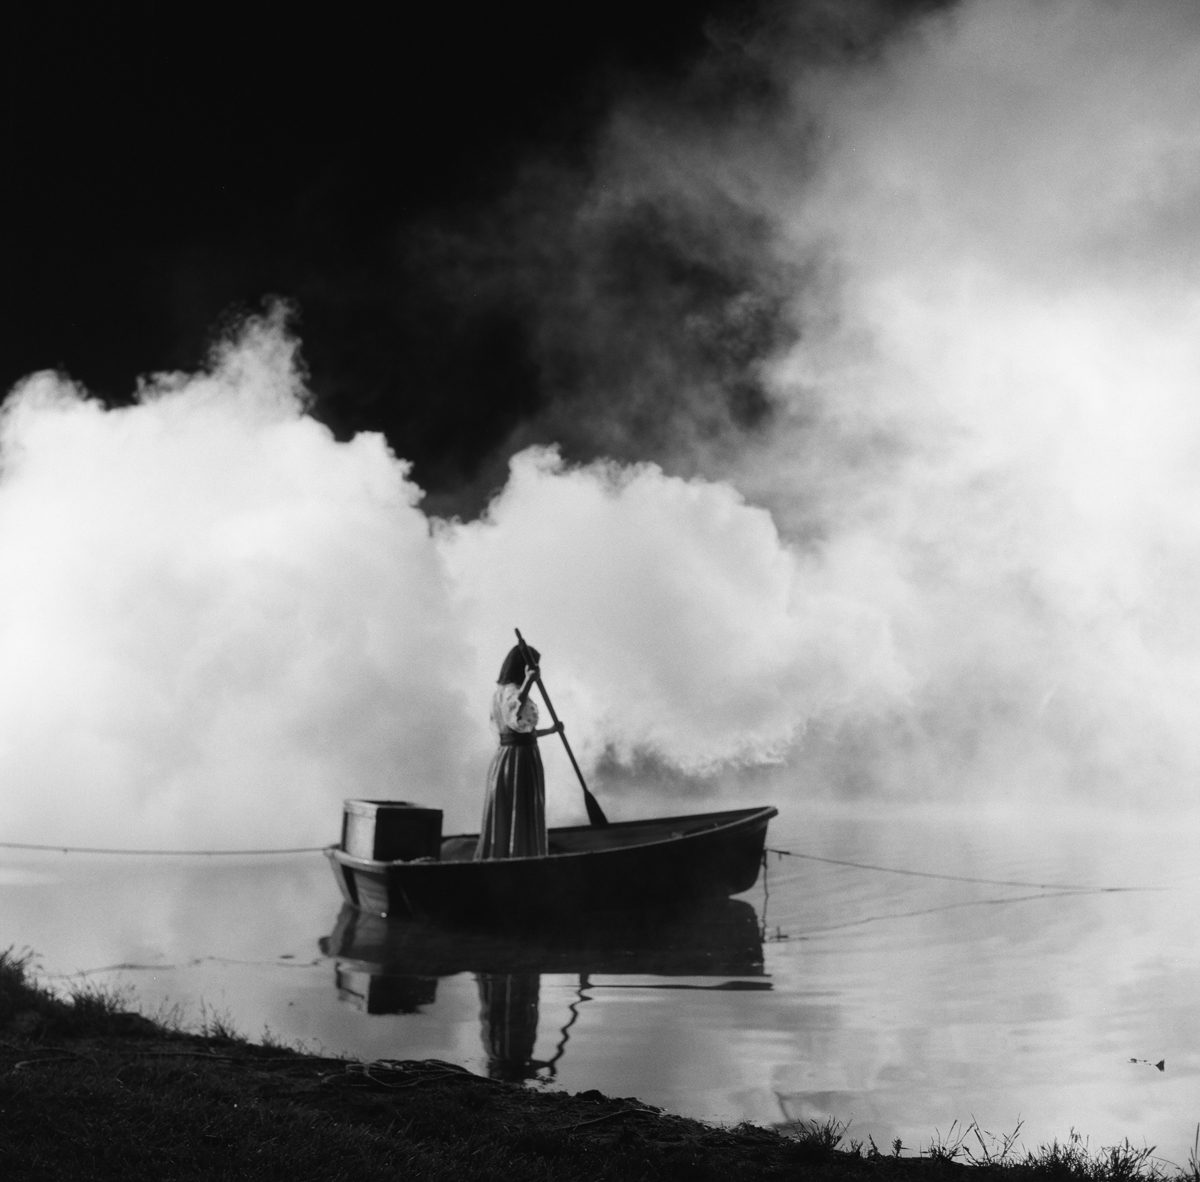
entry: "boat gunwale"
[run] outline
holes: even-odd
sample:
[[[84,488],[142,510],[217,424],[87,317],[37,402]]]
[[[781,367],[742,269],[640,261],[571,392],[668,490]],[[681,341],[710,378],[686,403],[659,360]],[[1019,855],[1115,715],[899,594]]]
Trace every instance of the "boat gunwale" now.
[[[589,830],[698,820],[703,817],[726,817],[731,819],[691,833],[676,835],[607,848],[563,851],[541,855],[491,859],[421,860],[380,860],[360,858],[345,852],[340,845],[332,844],[324,849],[326,856],[351,869],[384,869],[392,867],[431,869],[437,867],[457,867],[466,865],[503,866],[538,863],[637,850],[646,850],[719,831],[734,831],[762,821],[768,822],[779,813],[775,806],[753,806],[745,809],[723,810],[706,814],[690,814],[615,822],[601,828],[587,824],[555,828],[548,833],[577,832]],[[479,836],[474,834],[444,836],[444,842]]]

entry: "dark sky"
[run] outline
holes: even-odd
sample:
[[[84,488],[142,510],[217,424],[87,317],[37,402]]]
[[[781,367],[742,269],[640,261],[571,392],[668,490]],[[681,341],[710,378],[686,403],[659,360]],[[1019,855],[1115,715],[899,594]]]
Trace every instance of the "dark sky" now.
[[[614,95],[642,86],[671,87],[705,51],[714,18],[728,28],[751,19],[760,6],[725,0],[612,0],[596,5],[288,5],[205,3],[64,4],[47,1],[6,10],[2,128],[4,157],[0,379],[5,389],[31,371],[57,366],[111,403],[129,397],[139,373],[201,365],[208,341],[240,312],[260,310],[267,296],[285,296],[295,308],[318,415],[343,437],[361,429],[381,430],[416,467],[417,480],[435,493],[451,493],[474,478],[481,459],[547,398],[545,362],[530,349],[528,319],[483,274],[497,251],[472,252],[470,239],[504,232],[493,214],[522,166],[535,159],[580,169]],[[712,275],[696,277],[701,300],[715,298]],[[460,255],[475,258],[463,280]],[[473,284],[493,297],[472,297]]]

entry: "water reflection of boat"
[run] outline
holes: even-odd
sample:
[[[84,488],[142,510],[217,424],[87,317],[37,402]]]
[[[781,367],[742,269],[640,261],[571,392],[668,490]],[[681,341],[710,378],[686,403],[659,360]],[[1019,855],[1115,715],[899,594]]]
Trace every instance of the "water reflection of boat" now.
[[[761,928],[755,909],[743,900],[718,900],[681,914],[674,912],[610,913],[589,917],[589,923],[546,927],[529,936],[454,930],[413,920],[390,919],[344,905],[332,933],[320,941],[321,952],[334,959],[340,1000],[372,1014],[406,1014],[435,1003],[438,979],[470,972],[476,977],[480,1002],[481,1034],[491,1076],[511,1080],[553,1076],[582,1004],[596,988],[612,988],[629,982],[592,983],[593,976],[654,978],[637,982],[643,988],[766,989]],[[579,976],[579,991],[550,1059],[536,1060],[541,976],[545,973]]]
[[[397,920],[343,906],[332,934],[320,941],[321,950],[341,964],[360,967],[379,975],[414,975],[433,979],[465,972],[611,973],[668,976],[762,976],[764,946],[755,907],[741,900],[716,900],[681,913],[649,910],[637,913],[593,914],[586,923],[547,925],[530,934],[457,930],[413,920]]]
[[[466,924],[528,923],[598,911],[657,907],[723,898],[749,890],[758,878],[768,823],[778,810],[766,807],[550,830],[548,856],[474,861],[476,835],[440,836],[440,813],[395,802],[347,801],[342,843],[327,850],[340,889],[348,904],[369,912]],[[396,833],[398,853],[380,846],[384,808],[390,811],[386,825]]]

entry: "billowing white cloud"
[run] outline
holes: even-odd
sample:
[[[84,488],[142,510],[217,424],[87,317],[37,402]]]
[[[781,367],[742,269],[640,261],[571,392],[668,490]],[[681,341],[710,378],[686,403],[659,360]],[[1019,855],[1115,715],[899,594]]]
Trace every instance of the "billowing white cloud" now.
[[[413,799],[446,808],[448,824],[470,828],[480,805],[491,739],[486,724],[490,688],[518,625],[545,654],[547,679],[582,757],[641,749],[686,770],[781,755],[821,692],[845,692],[843,666],[806,688],[796,676],[801,653],[816,640],[794,562],[768,517],[726,486],[670,479],[654,468],[566,468],[553,453],[532,450],[514,458],[511,479],[482,520],[466,523],[427,520],[406,465],[372,434],[342,444],[306,414],[291,341],[278,320],[254,321],[216,356],[208,373],[150,378],[135,406],[108,411],[53,374],[36,375],[12,393],[5,412],[0,517],[0,736],[3,830],[15,840],[184,847],[317,842],[335,835],[341,796]],[[574,818],[581,804],[568,774],[551,813]]]
[[[798,278],[790,310],[800,343],[770,362],[771,429],[707,447],[697,464],[565,464],[553,449],[521,450],[486,513],[472,522],[430,520],[405,463],[373,434],[340,443],[308,415],[293,342],[276,319],[254,321],[199,374],[148,378],[135,406],[107,411],[56,375],[34,375],[12,393],[4,410],[0,498],[0,828],[13,839],[199,845],[314,843],[333,837],[342,795],[391,796],[442,804],[450,827],[474,826],[488,753],[487,694],[516,625],[544,652],[547,683],[587,769],[639,761],[737,792],[737,768],[774,763],[781,803],[828,791],[980,799],[1093,799],[1140,805],[1191,802],[1200,756],[1192,705],[1200,696],[1200,291],[1195,278],[1200,160],[1200,20],[1191,4],[973,0],[911,26],[888,46],[840,66],[806,60],[784,36],[759,55],[783,95],[778,103],[672,111],[643,97],[616,117],[599,173],[658,194],[719,234],[696,208],[749,210],[757,244]],[[568,768],[549,753],[552,818],[580,815]],[[651,812],[662,805],[648,781],[609,809]]]
[[[613,124],[612,157],[638,161],[646,193],[693,176],[689,200],[736,203],[773,228],[772,250],[798,278],[791,309],[799,343],[771,363],[772,431],[710,471],[771,511],[784,539],[803,553],[805,566],[866,617],[884,620],[907,693],[886,697],[882,712],[856,700],[817,719],[791,761],[817,790],[1010,799],[1013,792],[1137,803],[1190,801],[1200,753],[1190,707],[1200,689],[1200,412],[1198,408],[1200,188],[1200,15],[1182,2],[971,0],[912,23],[880,48],[837,63],[811,56],[812,35],[752,40],[748,51],[776,83],[776,98],[716,118],[632,103]]]

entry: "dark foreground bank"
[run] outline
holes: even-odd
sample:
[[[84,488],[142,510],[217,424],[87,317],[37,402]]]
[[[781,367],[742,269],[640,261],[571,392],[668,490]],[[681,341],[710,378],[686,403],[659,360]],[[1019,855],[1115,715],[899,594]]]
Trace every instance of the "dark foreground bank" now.
[[[438,1179],[606,1180],[673,1179],[731,1182],[754,1179],[921,1180],[969,1176],[971,1180],[1053,1179],[1057,1182],[1113,1182],[1164,1175],[1200,1182],[1196,1166],[1163,1174],[1146,1150],[1116,1149],[1089,1156],[1074,1143],[1016,1155],[1002,1145],[981,1164],[966,1166],[958,1159],[971,1145],[943,1143],[919,1158],[852,1144],[836,1124],[804,1129],[794,1137],[747,1125],[718,1127],[660,1112],[632,1099],[613,1099],[592,1091],[567,1096],[494,1081],[442,1062],[359,1061],[312,1056],[215,1033],[202,1037],[184,1034],[125,1011],[113,995],[85,991],[60,999],[29,978],[26,960],[0,951],[0,1177],[30,1179],[98,1178],[355,1180]]]

